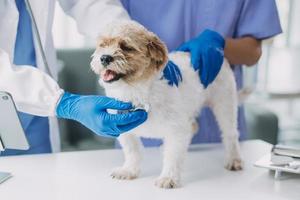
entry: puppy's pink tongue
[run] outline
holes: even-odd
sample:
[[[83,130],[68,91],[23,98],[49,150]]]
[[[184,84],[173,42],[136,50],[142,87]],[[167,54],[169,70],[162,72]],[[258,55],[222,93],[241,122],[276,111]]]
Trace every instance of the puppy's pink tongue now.
[[[116,74],[114,71],[110,70],[105,70],[105,71],[101,73],[101,76],[104,81],[109,81],[113,79],[114,79],[114,78]]]

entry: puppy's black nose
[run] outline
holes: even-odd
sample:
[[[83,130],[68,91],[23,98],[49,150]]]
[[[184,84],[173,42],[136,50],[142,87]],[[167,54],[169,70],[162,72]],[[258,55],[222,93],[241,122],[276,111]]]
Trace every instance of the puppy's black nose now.
[[[103,66],[107,66],[108,65],[113,61],[113,57],[109,55],[102,55],[100,59],[101,62]]]

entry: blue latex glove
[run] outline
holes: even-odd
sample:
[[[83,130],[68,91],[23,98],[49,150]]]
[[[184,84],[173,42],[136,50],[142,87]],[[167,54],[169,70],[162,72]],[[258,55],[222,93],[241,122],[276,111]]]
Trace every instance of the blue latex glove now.
[[[180,51],[190,52],[191,56],[191,62],[193,66],[194,70],[199,70],[199,75],[201,82],[205,88],[214,81],[220,70],[223,62],[224,56],[224,51],[225,41],[223,37],[218,33],[207,29],[201,33],[198,37],[191,40],[187,42],[180,46],[177,50]]]
[[[128,110],[133,108],[131,103],[127,103],[116,100],[108,97],[102,96],[83,96],[72,94],[65,92],[57,106],[56,111],[58,117],[67,119],[71,119],[79,122],[97,134],[103,136],[118,137],[120,134],[130,130],[138,126],[144,122],[147,118],[147,113],[144,111],[138,110],[140,111],[129,112],[125,114],[109,114],[106,109],[124,110]]]
[[[163,77],[167,79],[170,86],[173,86],[174,83],[178,88],[179,82],[183,81],[182,80],[182,76],[180,71],[177,65],[171,61],[168,61],[168,62],[163,71]]]

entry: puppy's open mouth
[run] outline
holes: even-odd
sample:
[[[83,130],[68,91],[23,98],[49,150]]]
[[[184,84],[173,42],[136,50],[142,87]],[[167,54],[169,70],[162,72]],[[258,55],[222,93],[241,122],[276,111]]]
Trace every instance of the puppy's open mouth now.
[[[101,74],[101,77],[104,82],[110,83],[118,80],[124,76],[124,74],[118,73],[112,70],[108,69],[104,70]]]

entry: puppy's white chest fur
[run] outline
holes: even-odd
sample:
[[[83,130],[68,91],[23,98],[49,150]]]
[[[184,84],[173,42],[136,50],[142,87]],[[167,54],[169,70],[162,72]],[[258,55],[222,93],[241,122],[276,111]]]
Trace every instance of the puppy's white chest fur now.
[[[192,126],[204,103],[208,100],[210,88],[212,88],[221,81],[223,76],[226,75],[226,71],[230,70],[228,66],[224,66],[220,73],[220,74],[215,83],[205,90],[200,82],[198,73],[194,71],[190,63],[190,57],[188,53],[177,52],[169,54],[169,59],[175,63],[179,68],[182,74],[183,80],[178,87],[168,85],[167,80],[161,79],[162,74],[149,80],[132,85],[127,84],[121,80],[114,83],[99,82],[104,86],[107,96],[115,98],[122,101],[131,102],[138,107],[145,107],[149,108],[148,113],[148,118],[146,122],[129,132],[136,135],[153,138],[162,138],[174,133],[168,129],[170,128],[180,130],[184,133],[189,134],[194,130]],[[231,71],[229,75],[233,76]]]

